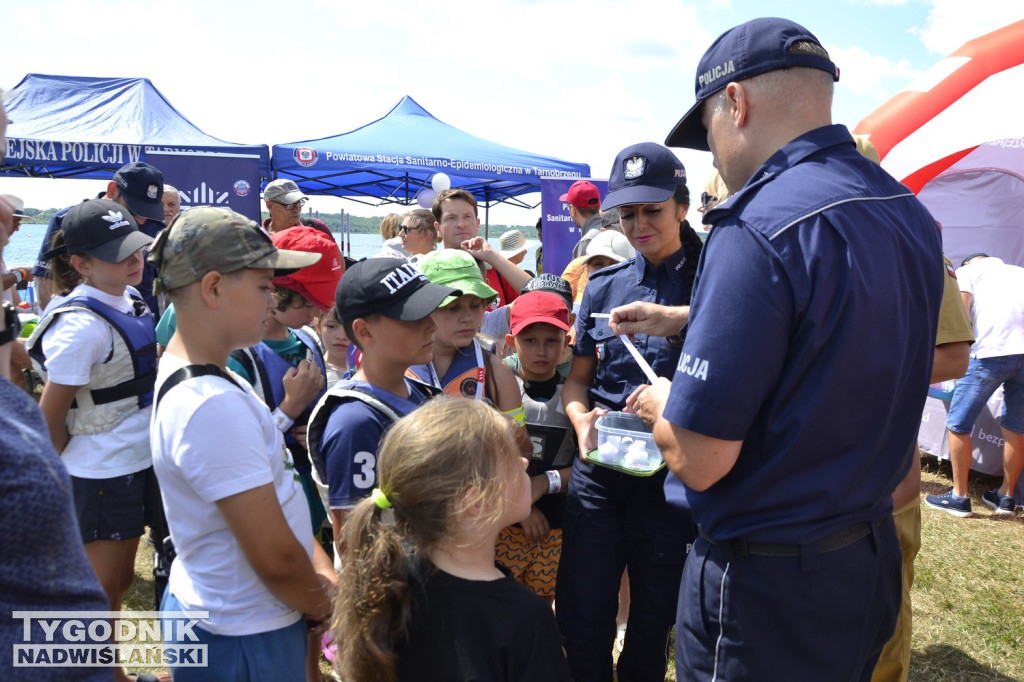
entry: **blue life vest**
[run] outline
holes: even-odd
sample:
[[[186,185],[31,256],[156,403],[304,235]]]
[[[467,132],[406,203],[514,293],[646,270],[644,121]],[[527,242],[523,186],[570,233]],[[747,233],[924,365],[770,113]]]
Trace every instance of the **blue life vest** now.
[[[88,384],[78,391],[68,413],[69,433],[98,433],[112,429],[131,414],[152,404],[156,373],[156,345],[154,320],[143,299],[135,294],[131,294],[136,314],[124,313],[98,300],[85,295],[77,295],[70,297],[44,316],[26,343],[27,352],[44,378],[46,359],[41,340],[44,333],[61,313],[82,310],[89,311],[107,322],[114,332],[112,351],[102,362],[94,366]]]

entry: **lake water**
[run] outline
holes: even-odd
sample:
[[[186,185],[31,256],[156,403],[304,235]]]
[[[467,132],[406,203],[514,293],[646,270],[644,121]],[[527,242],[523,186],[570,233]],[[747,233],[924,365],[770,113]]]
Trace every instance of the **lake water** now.
[[[8,267],[27,266],[34,265],[40,246],[45,235],[46,225],[40,224],[27,224],[23,223],[18,232],[13,235],[2,256]],[[344,254],[359,259],[375,255],[382,249],[382,239],[379,235],[369,234],[351,234],[349,251],[342,248]],[[536,247],[529,249],[521,267],[532,272],[536,272],[535,261]],[[492,237],[488,239],[494,247],[498,249],[498,237]],[[340,241],[341,236],[338,232],[334,234],[336,241]]]

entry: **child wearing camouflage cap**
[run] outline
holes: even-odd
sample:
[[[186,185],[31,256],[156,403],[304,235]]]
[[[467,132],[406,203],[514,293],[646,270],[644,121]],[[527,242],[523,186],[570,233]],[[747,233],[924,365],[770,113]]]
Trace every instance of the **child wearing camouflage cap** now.
[[[272,305],[273,279],[317,262],[318,255],[279,250],[254,222],[230,210],[198,206],[178,216],[156,240],[149,259],[158,268],[153,290],[167,293],[177,311],[177,327],[160,362],[151,430],[153,456],[171,536],[178,551],[161,611],[207,611],[191,630],[208,649],[209,668],[171,668],[174,679],[303,679],[307,636],[305,620],[324,621],[331,614],[331,600],[325,585],[336,580],[330,560],[312,538],[308,505],[281,433],[266,406],[245,382],[226,368],[230,351],[259,342]],[[166,615],[165,634],[176,618]]]

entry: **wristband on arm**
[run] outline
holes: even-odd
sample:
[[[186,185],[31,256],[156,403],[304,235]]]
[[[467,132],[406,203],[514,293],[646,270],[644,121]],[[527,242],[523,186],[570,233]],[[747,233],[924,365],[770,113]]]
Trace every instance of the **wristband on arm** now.
[[[525,426],[525,411],[522,405],[521,405],[511,410],[503,411],[503,414],[510,418],[518,424]]]
[[[558,471],[554,470],[545,471],[548,481],[548,494],[555,494],[560,492],[562,486],[561,477]]]
[[[278,429],[283,432],[287,432],[291,428],[294,423],[294,420],[286,414],[278,407],[273,412],[272,416]]]

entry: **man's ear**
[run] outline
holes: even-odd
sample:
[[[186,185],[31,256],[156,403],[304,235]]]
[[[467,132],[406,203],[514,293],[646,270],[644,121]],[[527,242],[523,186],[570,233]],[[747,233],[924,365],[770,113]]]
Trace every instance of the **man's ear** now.
[[[505,334],[505,343],[508,348],[514,348],[514,336],[510,334]]]
[[[726,106],[735,126],[738,128],[744,127],[749,110],[749,103],[748,94],[744,85],[740,83],[730,82],[725,89]]]

